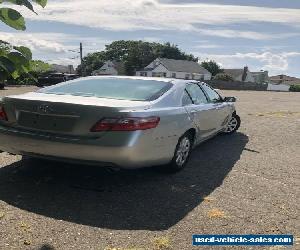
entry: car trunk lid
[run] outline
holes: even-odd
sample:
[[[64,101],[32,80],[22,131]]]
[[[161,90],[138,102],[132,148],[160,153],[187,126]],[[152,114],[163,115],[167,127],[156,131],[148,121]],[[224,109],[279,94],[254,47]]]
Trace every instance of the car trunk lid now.
[[[11,96],[4,98],[4,104],[11,126],[32,130],[50,132],[61,134],[85,135],[90,134],[90,129],[96,122],[105,117],[120,117],[130,112],[137,110],[144,110],[150,108],[150,103],[148,102],[121,100],[108,99],[93,97],[88,97],[65,95],[60,95],[37,93],[34,92],[16,96]]]

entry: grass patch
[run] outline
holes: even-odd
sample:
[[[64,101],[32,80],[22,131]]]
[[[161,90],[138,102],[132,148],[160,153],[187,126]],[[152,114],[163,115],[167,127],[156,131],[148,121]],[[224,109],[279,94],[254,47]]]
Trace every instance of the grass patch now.
[[[0,219],[4,218],[5,217],[5,213],[4,212],[0,212]]]
[[[25,232],[31,233],[32,231],[31,230],[31,226],[25,223],[26,222],[21,222],[20,225],[21,230],[23,230]]]
[[[103,250],[144,250],[144,248],[128,247],[130,248],[121,248],[111,247],[107,247]]]
[[[300,112],[284,111],[272,111],[272,112],[256,113],[257,114],[253,114],[258,117],[268,116],[271,117],[284,117],[298,115],[300,114]],[[254,115],[252,114],[247,114],[250,115]]]
[[[206,197],[205,198],[204,196],[203,201],[209,203],[214,201],[215,199],[208,196]]]
[[[227,217],[224,211],[223,211],[219,209],[213,209],[208,212],[208,217],[212,219],[215,218],[227,218]]]
[[[31,240],[24,240],[24,245],[27,245],[28,246],[32,244]]]
[[[159,238],[155,238],[153,242],[154,248],[156,250],[166,250],[171,249],[171,242],[169,238],[167,237],[157,237]]]

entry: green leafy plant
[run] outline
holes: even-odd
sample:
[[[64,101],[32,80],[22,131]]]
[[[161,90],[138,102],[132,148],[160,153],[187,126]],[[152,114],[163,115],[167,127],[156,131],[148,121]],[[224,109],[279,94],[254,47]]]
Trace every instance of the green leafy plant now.
[[[300,92],[300,84],[295,84],[290,86],[290,91],[293,92]]]
[[[11,77],[7,79],[7,81],[9,84],[20,85],[29,85],[36,84],[38,80],[38,78],[43,76],[44,75],[49,73],[52,72],[51,64],[50,66],[49,64],[39,60],[31,60],[30,63],[30,69],[28,73],[24,73],[20,74],[18,78],[14,79]]]
[[[16,78],[22,74],[30,72],[30,62],[32,58],[32,54],[29,48],[22,46],[15,46],[4,41],[0,41],[0,81],[3,81],[11,77]],[[2,3],[8,3],[8,6],[15,5],[24,6],[30,10],[35,13],[32,3],[32,1],[43,7],[45,7],[47,3],[47,0],[0,0],[0,21],[14,29],[19,30],[25,30],[26,28],[25,20],[21,13],[14,9],[6,6],[1,8]]]
[[[223,73],[219,73],[221,74],[217,74],[214,78],[214,80],[218,80],[230,82],[234,81],[233,77],[230,75]]]
[[[211,60],[209,61],[203,61],[201,64],[202,67],[209,71],[212,75],[213,76],[215,76],[220,73],[223,73],[224,71],[215,61]]]

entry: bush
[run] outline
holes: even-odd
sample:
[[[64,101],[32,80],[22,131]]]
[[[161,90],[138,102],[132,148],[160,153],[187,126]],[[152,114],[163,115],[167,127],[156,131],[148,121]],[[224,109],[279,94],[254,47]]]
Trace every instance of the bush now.
[[[218,80],[230,82],[233,82],[234,80],[232,76],[224,73],[219,73],[221,74],[217,74],[214,79],[214,80]]]
[[[0,83],[0,91],[2,88],[3,90],[5,86],[4,83]]]
[[[298,85],[291,85],[290,87],[290,91],[293,92],[300,92],[300,84]]]

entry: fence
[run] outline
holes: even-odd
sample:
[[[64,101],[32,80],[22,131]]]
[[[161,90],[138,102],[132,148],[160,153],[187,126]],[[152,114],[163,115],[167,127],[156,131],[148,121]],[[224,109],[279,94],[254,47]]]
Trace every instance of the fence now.
[[[272,84],[268,84],[268,89],[266,90],[273,91],[283,91],[288,92],[290,90],[290,86],[282,84],[276,85]]]
[[[268,87],[268,84],[260,84],[248,82],[230,82],[218,80],[207,80],[205,82],[214,88],[218,89],[227,90],[245,90],[262,91],[266,91]]]

